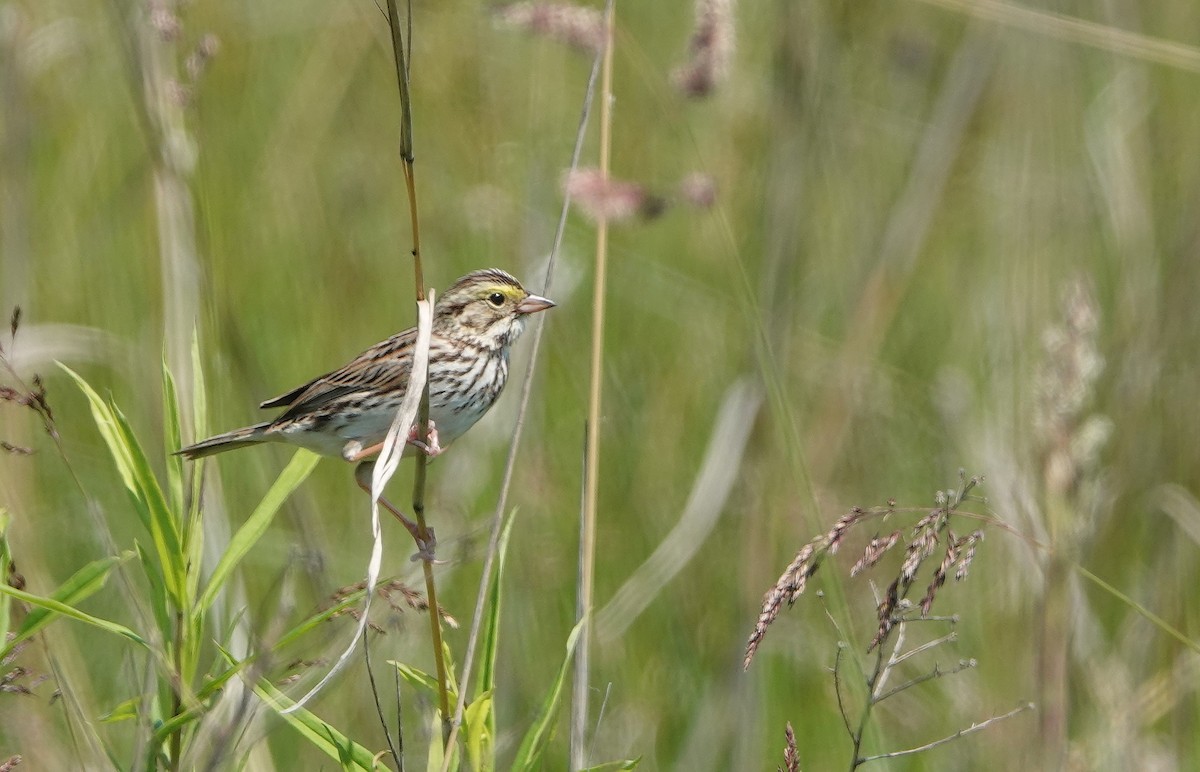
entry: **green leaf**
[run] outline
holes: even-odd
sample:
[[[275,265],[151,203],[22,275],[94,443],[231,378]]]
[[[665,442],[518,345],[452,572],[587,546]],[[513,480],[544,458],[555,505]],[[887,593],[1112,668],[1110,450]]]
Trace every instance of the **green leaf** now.
[[[1078,563],[1072,562],[1071,566],[1083,576],[1129,607],[1163,632],[1172,637],[1195,652],[1200,654],[1200,641],[1193,640],[1159,616],[1137,602],[1132,598],[1087,569]]]
[[[165,585],[160,571],[152,557],[142,545],[135,540],[134,546],[149,587],[152,613],[163,640],[171,640],[173,636],[173,627]]]
[[[457,743],[450,750],[450,757],[448,762],[445,757],[445,750],[441,741],[443,725],[440,710],[435,708],[430,712],[428,724],[428,737],[437,739],[430,741],[427,748],[425,772],[440,772],[443,768],[457,772],[461,769]]]
[[[171,452],[181,447],[181,435],[178,396],[175,382],[164,355],[162,366],[162,380],[164,439],[168,453],[166,458],[167,468],[168,488],[172,509],[177,512],[182,512],[184,508],[183,483],[183,458]]]
[[[207,393],[205,388],[203,362],[200,350],[198,329],[194,329],[191,348],[193,383],[192,395],[193,425],[192,429],[195,437],[204,437],[208,435]],[[200,523],[203,476],[201,473],[203,461],[193,463],[188,518],[190,522]],[[197,537],[191,541],[193,565],[200,566],[202,561],[202,538]],[[201,534],[203,529],[197,529]]]
[[[114,458],[118,472],[126,489],[134,496],[136,511],[146,531],[151,530],[148,512],[144,503],[136,495],[136,485],[130,469],[131,465],[126,451],[120,440],[120,435],[116,428],[109,406],[82,378],[60,361],[58,366],[72,378],[88,400],[91,413],[99,431]]]
[[[265,532],[284,501],[310,474],[321,457],[302,449],[297,451],[250,516],[234,535],[208,581],[196,607],[197,615],[205,612],[215,600],[233,570]]]
[[[77,571],[51,594],[48,599],[60,603],[74,605],[98,591],[103,587],[111,570],[117,565],[132,556],[133,552],[128,552],[121,556],[103,558],[89,563]],[[10,651],[12,647],[29,638],[51,622],[56,615],[53,611],[43,606],[38,606],[28,613],[17,630],[13,639],[0,652],[0,659]],[[4,558],[3,563],[6,572],[8,563]]]
[[[286,714],[281,712],[295,704],[273,686],[266,678],[258,680],[253,686],[253,691],[273,709],[291,726],[314,746],[348,769],[374,770],[378,769],[375,757],[368,749],[351,740],[342,733],[304,708]],[[223,655],[233,664],[237,661],[225,650],[221,649]]]
[[[117,623],[95,617],[62,602],[51,598],[34,595],[11,587],[4,583],[0,583],[0,594],[5,594],[22,601],[48,610],[121,636],[148,648],[147,642],[129,628]]]
[[[60,368],[70,376],[88,399],[93,418],[112,456],[125,486],[131,495],[140,518],[152,537],[168,593],[179,607],[184,607],[184,559],[176,523],[144,453],[126,419],[117,408],[106,402],[77,374],[62,363],[58,363]]]
[[[278,651],[293,643],[334,617],[356,606],[365,594],[365,590],[357,590],[347,595],[334,606],[314,614],[293,628],[282,635],[272,647],[272,651]]]
[[[463,722],[465,731],[466,755],[470,769],[476,772],[491,772],[495,767],[494,749],[493,712],[492,693],[488,692],[477,696],[465,710]]]
[[[438,693],[437,678],[417,668],[395,660],[387,661],[394,666],[405,681],[415,688],[423,689],[436,698]]]
[[[158,554],[168,592],[180,608],[186,607],[186,561],[175,515],[170,509],[147,458],[124,414],[113,404],[112,411],[122,438],[128,448],[133,464],[132,469],[138,488],[138,493],[146,503],[150,516],[151,532]]]
[[[208,701],[224,688],[225,684],[234,676],[241,672],[246,666],[254,661],[255,657],[249,657],[229,666],[212,678],[206,679],[201,687],[196,693],[192,706],[157,725],[153,736],[155,743],[163,743],[170,735],[206,714],[209,708]]]
[[[496,567],[489,584],[488,614],[484,628],[483,649],[480,660],[481,673],[477,685],[476,700],[481,694],[493,692],[495,688],[495,668],[499,642],[499,630],[501,606],[501,583],[506,563],[507,550],[516,514],[515,508],[503,528],[498,546]],[[495,730],[494,724],[490,729]]]
[[[550,691],[544,701],[538,716],[523,740],[514,762],[513,769],[528,770],[540,769],[540,757],[553,735],[553,726],[561,696],[576,646],[583,627],[583,619],[573,627],[567,640],[565,657]]]
[[[12,558],[11,547],[8,541],[6,533],[10,517],[5,509],[0,508],[0,582],[7,584]],[[8,596],[0,596],[0,646],[6,642],[11,620],[10,611],[12,602]]]
[[[121,702],[106,714],[100,717],[100,722],[105,723],[116,723],[137,718],[139,708],[142,700],[141,695]]]
[[[208,435],[208,428],[207,396],[204,380],[204,361],[201,355],[198,329],[194,329],[191,348],[193,383],[192,399],[193,417],[193,430],[199,438]]]

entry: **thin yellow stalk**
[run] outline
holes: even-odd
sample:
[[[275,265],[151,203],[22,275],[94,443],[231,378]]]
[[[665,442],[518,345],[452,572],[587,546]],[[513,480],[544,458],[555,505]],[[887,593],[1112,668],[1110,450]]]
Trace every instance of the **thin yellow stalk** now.
[[[515,425],[508,452],[497,502],[493,515],[491,532],[459,681],[459,692],[448,747],[453,745],[461,725],[466,703],[469,693],[468,689],[481,631],[488,587],[495,563],[517,456],[532,388],[546,317],[539,314],[535,322],[530,357],[530,364],[523,381]],[[586,87],[569,168],[568,175],[578,169],[602,60],[602,51],[593,61]],[[572,199],[569,187],[565,192],[542,287],[542,294],[548,294],[552,276],[564,235]],[[441,772],[448,772],[453,759],[448,753],[443,760]]]
[[[588,713],[591,623],[594,587],[595,544],[599,475],[599,452],[608,232],[607,218],[602,217],[597,220],[595,271],[593,299],[591,367],[586,441],[583,506],[580,549],[580,569],[577,604],[577,619],[583,622],[576,658],[573,691],[571,731],[571,769],[582,769],[587,766],[585,741]],[[613,37],[615,3],[610,0],[605,11],[605,34],[600,95],[599,156],[598,166],[602,179],[607,179],[610,165]]]
[[[388,18],[392,41],[401,108],[401,155],[408,199],[413,243],[412,250],[416,299],[419,304],[426,299],[423,275],[413,148],[409,68],[396,0],[387,0]],[[439,706],[442,718],[443,746],[449,756],[451,719],[447,672],[435,582],[431,560],[424,560],[423,567],[429,610],[431,638],[438,682]],[[417,452],[412,501],[414,514],[422,542],[427,544],[431,543],[430,531],[425,520],[425,493],[427,474],[427,456]],[[426,381],[417,420],[418,438],[424,442],[429,418],[429,387]],[[412,29],[410,4],[407,29],[410,55]]]

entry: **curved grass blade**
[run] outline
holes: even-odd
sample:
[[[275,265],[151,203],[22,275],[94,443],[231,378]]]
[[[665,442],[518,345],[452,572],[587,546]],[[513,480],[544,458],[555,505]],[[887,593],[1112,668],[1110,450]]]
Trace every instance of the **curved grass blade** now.
[[[149,648],[148,643],[140,636],[129,628],[114,622],[89,615],[63,602],[46,597],[34,595],[11,587],[4,583],[0,583],[0,593],[8,595],[18,600],[40,607],[126,638],[144,647]]]
[[[534,770],[541,769],[540,758],[553,735],[553,728],[565,682],[585,619],[579,621],[573,628],[567,640],[565,657],[550,691],[546,697],[536,720],[524,738],[513,764],[513,769],[526,770]]]
[[[54,591],[47,599],[63,604],[74,605],[103,588],[111,569],[133,556],[133,552],[127,552],[121,556],[113,556],[93,561],[77,571]],[[38,605],[27,614],[11,640],[0,650],[0,660],[3,660],[13,647],[35,634],[55,619],[56,613],[46,606]],[[7,560],[3,565],[7,569]]]
[[[636,757],[638,758],[608,762],[582,770],[580,772],[615,772],[619,770],[634,770],[640,763],[642,757]]]
[[[374,755],[366,748],[351,740],[345,735],[304,708],[296,708],[293,702],[264,678],[260,678],[252,686],[253,691],[270,707],[309,742],[347,769],[375,770],[379,768]],[[221,653],[231,664],[236,665],[238,661],[222,648]]]
[[[516,514],[514,510],[502,530],[497,550],[497,563],[489,588],[489,611],[484,628],[483,649],[480,661],[481,672],[476,691],[476,700],[481,694],[494,692],[495,686],[496,661],[499,642],[499,629],[501,606],[501,581],[505,570],[507,550]]]
[[[183,484],[183,458],[169,451],[182,447],[179,406],[177,389],[174,378],[169,369],[164,355],[162,366],[162,383],[164,440],[168,453],[166,460],[167,470],[168,490],[173,511],[182,512],[184,507]]]
[[[72,378],[88,400],[93,418],[112,456],[124,484],[131,496],[138,514],[153,540],[168,593],[179,607],[184,607],[185,570],[181,543],[176,523],[145,455],[125,417],[115,406],[101,398],[82,377],[60,362],[59,367]]]
[[[468,763],[468,768],[477,772],[490,772],[495,769],[494,746],[495,734],[493,730],[494,716],[492,693],[488,692],[476,696],[464,712],[465,744],[465,752]]]
[[[8,541],[6,533],[10,518],[6,510],[0,507],[0,582],[7,584],[9,580],[9,574],[12,557],[11,547]],[[11,601],[8,596],[0,596],[0,644],[6,643],[10,625],[10,613]],[[0,656],[0,662],[4,657]]]
[[[233,570],[265,532],[284,501],[310,474],[320,457],[306,450],[298,450],[250,516],[234,535],[208,581],[196,607],[196,614],[202,614],[210,607],[225,584]]]

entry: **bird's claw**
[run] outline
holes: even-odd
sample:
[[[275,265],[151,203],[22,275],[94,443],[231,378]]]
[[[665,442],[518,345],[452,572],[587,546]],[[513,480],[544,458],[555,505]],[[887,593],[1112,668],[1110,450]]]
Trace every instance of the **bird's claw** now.
[[[439,564],[444,562],[436,559],[435,554],[436,542],[437,544],[435,533],[432,527],[426,527],[427,539],[423,539],[414,534],[414,540],[418,548],[417,552],[410,557],[410,562],[418,562],[423,561],[432,564]]]
[[[442,453],[444,449],[440,444],[437,430],[435,422],[432,419],[428,421],[424,441],[419,438],[416,425],[410,432],[408,443],[425,453],[428,457],[432,458],[436,457]]]

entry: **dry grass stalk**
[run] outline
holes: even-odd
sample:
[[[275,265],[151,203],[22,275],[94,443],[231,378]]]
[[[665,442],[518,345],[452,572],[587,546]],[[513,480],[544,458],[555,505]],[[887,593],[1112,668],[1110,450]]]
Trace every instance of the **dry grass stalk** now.
[[[695,8],[695,20],[693,32],[689,45],[689,60],[672,72],[672,82],[683,95],[692,98],[706,97],[727,77],[733,55],[735,41],[733,11],[733,0],[697,0]]]
[[[959,538],[952,531],[948,531],[946,551],[941,562],[935,570],[934,574],[920,605],[922,617],[927,617],[934,601],[938,590],[944,585],[949,570],[960,561],[960,553],[970,540],[970,536]]]
[[[6,760],[0,763],[0,772],[10,772],[22,762],[23,758],[19,755],[12,755]]]
[[[1073,601],[1069,583],[1068,560],[1083,544],[1096,522],[1085,515],[1099,490],[1099,455],[1112,431],[1112,422],[1105,416],[1089,411],[1105,364],[1098,345],[1100,321],[1097,303],[1084,279],[1070,281],[1063,293],[1060,322],[1048,328],[1043,335],[1044,355],[1035,376],[1034,431],[1042,476],[1044,525],[1052,547],[1043,562],[1044,579],[1041,615],[1038,678],[1040,688],[1042,765],[1048,767],[1061,765],[1067,757],[1070,704],[1069,664]]]
[[[220,49],[220,40],[215,34],[207,33],[201,37],[195,48],[185,61],[185,69],[193,86],[200,80],[212,59],[216,56]]]
[[[851,567],[850,576],[854,577],[867,568],[873,567],[902,537],[902,532],[897,530],[885,537],[874,536],[865,549],[862,557]]]
[[[602,50],[605,42],[605,31],[603,15],[598,9],[564,3],[530,2],[518,2],[497,7],[493,12],[494,18],[500,23],[560,42],[593,55]]]
[[[783,767],[776,767],[783,772],[799,772],[799,762],[797,745],[794,731],[790,720],[786,725],[785,735],[786,741]]]
[[[384,600],[394,612],[402,613],[407,608],[419,611],[427,611],[429,607],[428,599],[423,595],[397,579],[378,582],[375,587],[375,594]],[[355,594],[363,592],[366,585],[364,580],[339,588],[331,594],[330,599],[336,604],[342,603]],[[347,614],[356,620],[361,620],[361,611],[353,606],[332,613],[330,619]],[[451,628],[458,628],[458,621],[439,605],[438,612],[440,617]],[[380,626],[373,622],[367,624],[376,632],[385,632]]]
[[[314,667],[318,667],[325,668],[328,664],[328,660],[324,658],[315,658],[313,659],[298,659],[288,663],[283,670],[289,674],[275,680],[275,686],[282,688],[290,685],[299,681],[304,672]]]
[[[753,631],[748,640],[743,663],[744,670],[748,668],[767,630],[776,618],[785,600],[791,605],[804,590],[808,579],[816,570],[819,564],[812,560],[816,550],[813,543],[808,543],[801,549],[773,586],[765,594],[761,611]]]
[[[966,579],[972,562],[976,553],[978,543],[982,541],[984,537],[982,530],[976,530],[966,538],[965,549],[957,562],[955,569],[955,581],[962,581]]]
[[[873,514],[881,514],[885,510],[866,511],[856,506],[837,520],[828,533],[817,537],[801,548],[773,586],[764,595],[762,608],[754,629],[748,640],[743,665],[747,669],[767,630],[776,618],[785,601],[789,606],[793,605],[806,588],[808,580],[816,571],[825,555],[836,551],[849,528],[858,521]]]
[[[35,374],[28,385],[24,382],[8,358],[8,353],[0,344],[0,367],[15,383],[16,387],[0,385],[0,402],[8,402],[34,411],[39,417],[47,434],[57,442],[60,438],[55,424],[53,412],[47,400],[47,391],[41,377]],[[14,348],[21,321],[22,310],[17,305],[10,316],[10,332],[9,353]],[[8,452],[24,455],[32,454],[32,449],[0,441],[0,448]]]
[[[923,564],[937,549],[942,533],[946,532],[946,553],[934,574],[921,606],[922,616],[928,616],[938,590],[953,567],[956,580],[965,578],[982,533],[977,531],[960,538],[949,531],[950,519],[983,478],[975,477],[968,480],[964,475],[959,491],[937,493],[934,508],[925,512],[913,525],[898,574],[888,586],[877,608],[878,627],[867,651],[875,649],[888,637],[910,606],[907,596]],[[765,594],[759,616],[747,642],[743,665],[747,669],[768,629],[785,603],[792,606],[804,591],[826,555],[835,554],[853,527],[869,519],[896,516],[895,500],[889,500],[888,506],[868,510],[855,506],[838,518],[828,532],[815,538],[803,546],[774,584]],[[886,536],[874,535],[849,573],[854,576],[877,564],[887,552],[904,538],[902,530],[896,530]]]
[[[45,674],[37,674],[22,665],[12,665],[29,644],[28,639],[13,648],[0,662],[0,668],[9,668],[0,674],[0,693],[9,693],[32,696],[34,688],[50,678]],[[20,588],[24,586],[24,579],[14,572],[10,574],[9,585]],[[14,633],[9,632],[4,639],[5,644],[14,638]],[[11,579],[18,576],[20,586]]]
[[[1043,336],[1044,357],[1035,378],[1034,427],[1043,449],[1043,475],[1048,491],[1055,495],[1067,495],[1076,489],[1085,471],[1093,469],[1111,431],[1111,424],[1106,417],[1086,413],[1094,395],[1097,381],[1103,372],[1105,363],[1098,346],[1099,313],[1095,299],[1083,280],[1074,280],[1065,290],[1062,302],[1062,323],[1046,330]]]

